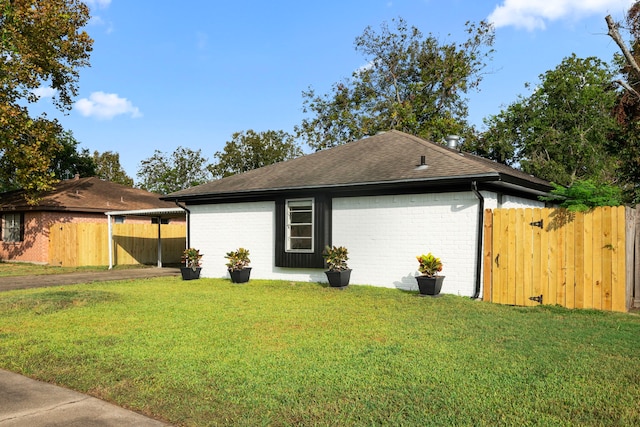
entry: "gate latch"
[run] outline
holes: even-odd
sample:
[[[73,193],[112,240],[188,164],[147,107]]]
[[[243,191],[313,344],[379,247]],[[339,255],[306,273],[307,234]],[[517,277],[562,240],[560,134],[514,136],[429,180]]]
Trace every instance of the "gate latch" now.
[[[541,219],[542,220],[531,222],[530,221],[529,225],[534,227],[538,227],[542,229],[543,227],[543,220]]]
[[[539,303],[539,304],[543,304],[543,296],[542,294],[538,296],[533,296],[529,297],[529,300],[535,301]]]

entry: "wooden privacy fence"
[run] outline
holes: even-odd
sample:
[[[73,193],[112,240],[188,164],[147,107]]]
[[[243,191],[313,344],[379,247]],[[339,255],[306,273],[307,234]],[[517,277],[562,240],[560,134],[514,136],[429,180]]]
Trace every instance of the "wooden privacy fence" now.
[[[484,278],[484,300],[497,303],[524,306],[543,304],[561,305],[570,308],[589,308],[625,312],[631,305],[634,291],[633,284],[635,210],[621,206],[597,208],[587,213],[574,213],[561,209],[497,209],[485,211]]]
[[[68,266],[109,265],[109,245],[108,224],[82,223],[57,223],[50,228],[49,243],[49,265]],[[157,253],[158,225],[134,223],[130,224],[113,224],[113,260],[115,265],[146,264],[157,264]],[[186,244],[186,225],[174,225],[162,224],[161,228],[162,262],[169,264],[179,264]]]

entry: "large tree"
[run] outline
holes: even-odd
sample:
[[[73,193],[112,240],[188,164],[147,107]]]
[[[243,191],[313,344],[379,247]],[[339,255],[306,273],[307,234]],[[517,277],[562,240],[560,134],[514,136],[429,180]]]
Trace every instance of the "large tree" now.
[[[101,179],[120,184],[133,187],[134,183],[133,179],[125,172],[120,163],[119,153],[110,151],[99,153],[98,151],[94,151],[93,156],[93,160],[96,166],[96,176]]]
[[[51,159],[49,159],[48,175],[53,177],[57,180],[72,178],[77,174],[83,177],[88,177],[96,175],[96,166],[92,157],[86,148],[78,151],[78,146],[79,142],[75,139],[71,131],[64,131],[54,137],[56,144],[59,148],[51,152]],[[15,157],[9,156],[2,156],[0,159],[0,192],[22,188],[16,177],[16,162],[21,162],[20,156]],[[14,147],[23,148],[21,145],[17,144]]]
[[[35,201],[37,192],[50,189],[57,179],[51,172],[51,161],[62,148],[57,139],[62,127],[54,120],[50,120],[44,115],[31,118],[27,105],[38,100],[36,89],[47,86],[55,90],[54,103],[60,110],[65,111],[71,108],[73,96],[77,96],[78,68],[89,65],[89,54],[92,48],[92,40],[82,28],[89,21],[89,8],[79,0],[0,0],[0,161],[4,167],[10,167],[10,173],[15,183],[26,190],[31,202]]]
[[[218,162],[209,168],[215,177],[224,177],[244,172],[271,164],[301,156],[302,151],[295,141],[293,136],[283,131],[268,130],[263,132],[256,132],[252,130],[233,133],[231,141],[226,142],[223,151],[218,151],[214,155]]]
[[[65,131],[58,137],[58,141],[62,148],[52,160],[51,165],[51,169],[57,179],[68,179],[73,177],[77,174],[81,177],[91,177],[96,175],[96,164],[88,149],[85,148],[78,152],[79,143],[74,137],[72,131]]]
[[[393,19],[394,29],[384,22],[378,32],[368,26],[355,41],[355,49],[364,55],[368,65],[353,72],[351,79],[333,84],[331,93],[320,96],[311,88],[303,93],[303,112],[310,114],[296,129],[297,136],[305,139],[310,146],[317,150],[341,144],[386,130],[395,129],[438,141],[448,134],[471,135],[472,131],[467,122],[467,93],[478,88],[486,63],[492,52],[494,33],[492,26],[484,22],[466,24],[467,39],[460,43],[441,41],[431,34],[425,37],[416,27],[409,27],[403,18]]]
[[[211,179],[211,174],[208,169],[208,160],[202,155],[201,150],[194,150],[180,146],[170,155],[155,149],[153,156],[145,160],[141,161],[137,174],[140,181],[139,186],[143,189],[161,194],[167,194],[184,189],[207,182]]]
[[[485,120],[488,128],[478,141],[469,148],[476,153],[513,166],[518,166],[526,172],[562,185],[570,185],[577,180],[592,180],[597,183],[615,183],[617,159],[607,151],[610,138],[619,128],[610,115],[618,94],[611,82],[614,74],[605,63],[594,57],[582,59],[573,55],[566,58],[554,69],[540,75],[540,81],[528,97],[521,97],[498,114]]]
[[[614,58],[622,78],[615,80],[622,87],[622,91],[617,101],[614,113],[615,118],[621,127],[621,131],[616,135],[611,148],[619,157],[621,161],[620,173],[624,184],[626,200],[640,203],[640,2],[635,2],[628,11],[625,23],[615,22],[610,15],[605,18],[609,29],[608,33],[618,46],[621,52]],[[620,30],[625,31],[630,40],[626,42],[621,34]]]

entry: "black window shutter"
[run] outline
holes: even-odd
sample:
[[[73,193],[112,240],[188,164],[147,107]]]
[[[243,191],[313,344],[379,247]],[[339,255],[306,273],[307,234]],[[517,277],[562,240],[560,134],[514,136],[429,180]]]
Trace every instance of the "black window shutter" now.
[[[286,252],[286,203],[284,198],[276,199],[275,250],[275,262],[277,267],[304,268],[324,268],[325,264],[322,254],[324,247],[331,244],[330,238],[331,234],[331,198],[323,195],[314,195],[314,202],[315,211],[314,220],[314,253],[298,253]]]

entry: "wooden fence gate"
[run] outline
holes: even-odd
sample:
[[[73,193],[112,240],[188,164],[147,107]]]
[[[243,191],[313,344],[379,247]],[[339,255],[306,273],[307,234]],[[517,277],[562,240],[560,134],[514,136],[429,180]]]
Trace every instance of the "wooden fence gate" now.
[[[629,219],[636,211],[622,207],[601,207],[586,213],[574,213],[561,209],[497,209],[485,211],[484,278],[484,300],[502,304],[525,306],[544,304],[560,305],[570,308],[590,308],[626,312],[630,306],[633,294],[633,225],[634,221]]]
[[[108,224],[84,223],[57,223],[50,228],[49,239],[49,264],[60,266],[92,266],[109,265]],[[115,265],[142,264],[155,264],[157,260],[157,245],[158,225],[131,223],[131,224],[113,224],[113,259]],[[174,225],[162,224],[161,229],[162,253],[163,263],[172,264],[179,264],[186,244],[186,225]]]

